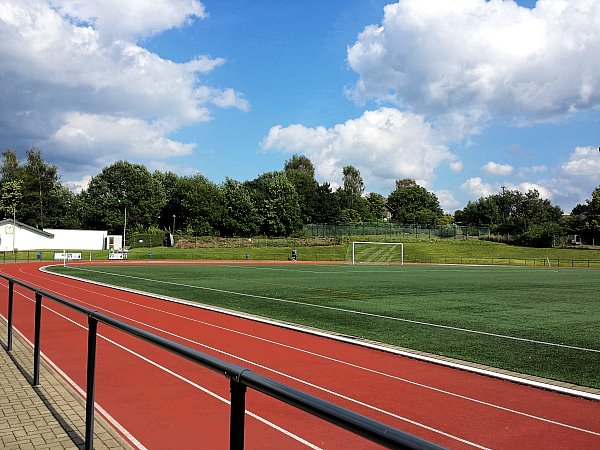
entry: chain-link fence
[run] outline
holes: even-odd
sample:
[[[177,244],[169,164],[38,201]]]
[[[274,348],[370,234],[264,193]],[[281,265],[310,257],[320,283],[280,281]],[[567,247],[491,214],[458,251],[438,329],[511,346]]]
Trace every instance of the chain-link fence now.
[[[491,235],[489,227],[482,227],[460,226],[452,224],[448,225],[394,224],[396,223],[357,223],[355,224],[309,224],[304,226],[304,232],[305,236],[324,237],[363,236],[400,236],[405,238],[428,239],[436,238],[459,239],[479,239],[484,238],[489,239]]]

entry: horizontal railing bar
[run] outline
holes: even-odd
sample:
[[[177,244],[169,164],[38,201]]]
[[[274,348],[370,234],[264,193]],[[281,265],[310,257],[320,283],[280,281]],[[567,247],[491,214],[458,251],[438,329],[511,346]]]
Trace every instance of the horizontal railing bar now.
[[[359,414],[271,379],[247,370],[240,375],[240,382],[257,391],[296,407],[322,419],[358,434],[372,441],[391,448],[430,449],[440,449],[441,447]]]
[[[78,304],[71,302],[51,293],[37,287],[13,278],[3,274],[0,274],[0,278],[3,278],[9,281],[11,281],[15,284],[35,292],[40,293],[44,297],[51,299],[61,304],[77,311],[83,314],[88,315],[94,312],[94,310],[89,308],[84,307]]]
[[[434,444],[344,408],[268,378],[243,367],[200,352],[184,345],[118,320],[94,310],[79,305],[26,283],[0,273],[0,277],[88,316],[87,317],[145,341],[221,374],[257,391],[302,410],[372,441],[391,448],[420,449],[438,449],[443,448]]]

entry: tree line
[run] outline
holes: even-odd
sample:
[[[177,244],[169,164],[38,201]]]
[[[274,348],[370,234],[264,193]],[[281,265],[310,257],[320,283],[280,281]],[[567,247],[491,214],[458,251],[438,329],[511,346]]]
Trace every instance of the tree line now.
[[[103,168],[80,193],[74,193],[61,184],[57,167],[44,161],[40,149],[27,150],[25,161],[19,162],[13,150],[5,150],[0,168],[0,206],[4,215],[38,228],[103,229],[115,234],[122,234],[127,216],[127,230],[141,233],[157,233],[171,231],[198,236],[248,237],[260,235],[277,237],[299,235],[304,224],[321,223],[393,222],[429,226],[456,222],[467,226],[488,226],[498,232],[515,234],[524,245],[540,245],[547,236],[569,232],[597,235],[600,230],[600,186],[592,193],[592,199],[576,207],[566,220],[560,208],[541,198],[536,190],[527,192],[507,191],[471,202],[453,216],[444,214],[435,195],[411,179],[397,180],[395,190],[386,197],[377,193],[366,193],[363,180],[358,169],[350,165],[343,167],[341,186],[335,189],[328,183],[319,184],[315,179],[314,166],[306,156],[294,155],[285,163],[283,170],[264,173],[253,180],[241,182],[228,178],[221,184],[213,183],[202,175],[179,176],[172,172],[149,172],[145,166],[121,160]]]

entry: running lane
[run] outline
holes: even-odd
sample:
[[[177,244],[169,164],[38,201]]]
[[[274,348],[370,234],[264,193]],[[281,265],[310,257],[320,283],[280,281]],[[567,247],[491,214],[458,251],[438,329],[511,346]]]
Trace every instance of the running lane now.
[[[452,448],[600,448],[600,403],[510,383],[312,335],[188,306],[69,280],[40,272],[38,263],[2,266],[3,272],[123,321],[239,365],[441,445]],[[99,325],[99,333],[96,401],[146,448],[226,448],[228,444],[228,380],[222,376],[208,371],[108,327]],[[369,448],[370,444],[353,435],[280,403],[248,391],[246,448]],[[85,389],[86,318],[50,301],[44,301],[42,324],[42,352],[81,388]],[[16,287],[14,324],[30,339],[33,335],[33,294]],[[0,311],[6,316],[6,282],[0,288]]]

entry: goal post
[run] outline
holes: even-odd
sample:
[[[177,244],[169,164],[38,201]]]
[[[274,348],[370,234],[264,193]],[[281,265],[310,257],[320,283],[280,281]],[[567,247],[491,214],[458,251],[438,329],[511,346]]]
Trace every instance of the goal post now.
[[[399,246],[399,261],[401,265],[404,265],[404,244],[400,242],[380,242],[358,241],[352,241],[352,265],[355,265],[358,259],[358,255],[357,248],[360,246],[393,246],[391,251],[396,254],[397,250],[393,248]],[[373,260],[373,262],[384,262],[380,259],[378,260]]]

